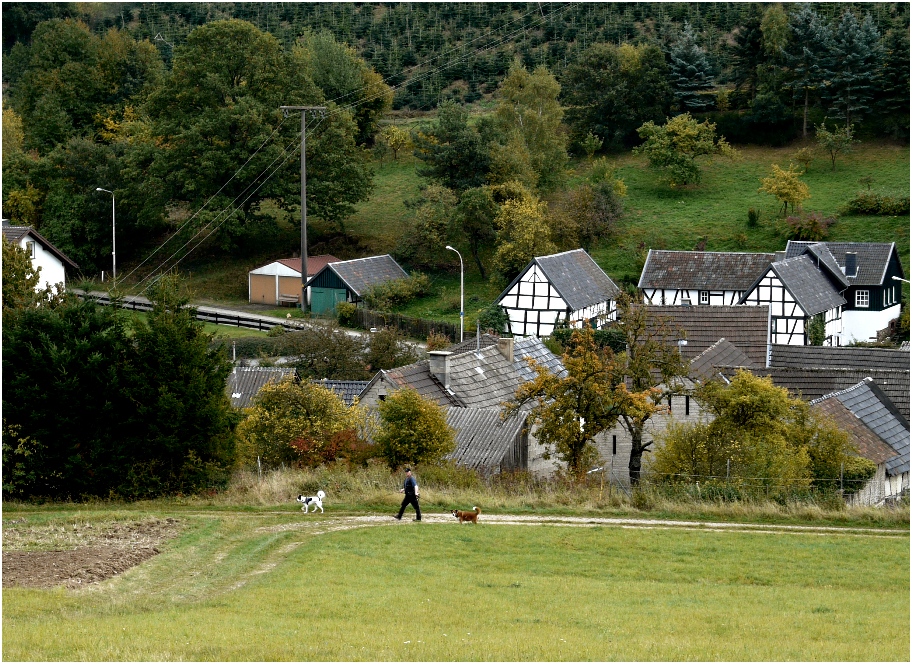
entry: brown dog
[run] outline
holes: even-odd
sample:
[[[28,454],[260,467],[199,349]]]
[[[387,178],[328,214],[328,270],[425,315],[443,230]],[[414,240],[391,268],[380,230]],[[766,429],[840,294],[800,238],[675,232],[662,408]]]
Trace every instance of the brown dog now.
[[[467,521],[471,521],[472,523],[477,524],[480,510],[477,506],[472,508],[475,511],[470,511],[452,510],[453,516],[457,518],[460,524]]]

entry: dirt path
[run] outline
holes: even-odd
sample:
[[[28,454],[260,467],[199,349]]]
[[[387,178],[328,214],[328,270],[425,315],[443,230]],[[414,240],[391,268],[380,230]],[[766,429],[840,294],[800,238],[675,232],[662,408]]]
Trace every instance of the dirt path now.
[[[62,585],[72,589],[98,583],[121,573],[157,554],[161,545],[181,532],[183,524],[175,518],[153,519],[134,522],[116,522],[29,527],[14,520],[3,524],[2,587],[48,588]],[[669,529],[725,533],[745,533],[812,536],[848,536],[874,538],[909,538],[909,531],[854,527],[810,526],[595,517],[482,514],[478,525],[460,524],[448,513],[425,513],[423,523],[444,524],[466,528],[482,527],[486,524],[521,526],[604,527],[643,529]],[[276,525],[259,527],[256,532],[305,532],[315,535],[367,527],[424,527],[409,520],[397,521],[389,515],[343,516],[302,514],[299,519]],[[236,516],[257,516],[246,512],[232,513]],[[212,516],[212,512],[201,512],[192,516]]]

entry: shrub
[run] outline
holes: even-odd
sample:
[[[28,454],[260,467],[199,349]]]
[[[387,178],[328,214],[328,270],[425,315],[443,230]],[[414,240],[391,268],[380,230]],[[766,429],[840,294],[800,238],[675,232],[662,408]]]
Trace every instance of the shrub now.
[[[357,327],[356,312],[358,307],[354,303],[346,302],[339,302],[336,306],[337,318],[339,325],[346,327]]]
[[[270,328],[267,332],[267,337],[278,337],[284,335],[286,331],[283,325],[277,325]]]
[[[495,302],[479,313],[478,318],[482,331],[491,330],[500,335],[509,334],[509,318],[504,308]]]
[[[431,331],[426,340],[426,347],[427,351],[444,350],[451,345],[451,341],[446,335],[435,331]]]
[[[891,196],[864,191],[858,194],[839,209],[841,214],[895,216],[906,215],[910,213],[910,196]]]
[[[790,159],[798,163],[802,164],[805,173],[808,171],[809,165],[814,159],[813,151],[808,147],[801,147],[796,152],[791,155]]]
[[[748,228],[754,228],[759,226],[761,214],[759,210],[752,207],[748,209],[747,224]]]
[[[383,311],[387,311],[405,304],[416,298],[428,295],[431,291],[431,282],[427,275],[415,272],[408,279],[400,279],[386,282],[375,286],[368,290],[363,296],[364,301],[370,308]]]
[[[825,217],[821,212],[809,212],[787,217],[785,221],[785,234],[789,240],[810,241],[820,241],[826,238],[829,232],[829,227],[836,223],[835,217]]]
[[[626,338],[623,332],[615,328],[603,330],[594,330],[593,340],[598,348],[611,348],[615,353],[624,351],[626,346]],[[562,349],[567,347],[574,328],[555,328],[552,333],[551,338],[559,343]]]

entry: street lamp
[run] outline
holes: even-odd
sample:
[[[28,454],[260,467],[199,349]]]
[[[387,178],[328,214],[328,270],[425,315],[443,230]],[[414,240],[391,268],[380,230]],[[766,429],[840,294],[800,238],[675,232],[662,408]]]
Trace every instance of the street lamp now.
[[[463,259],[460,252],[448,244],[445,248],[456,252],[459,257],[460,263],[460,342],[463,342],[464,328],[464,274]]]
[[[892,275],[892,279],[895,280],[903,282],[912,284],[909,280],[904,279],[894,275],[893,277]]]
[[[108,193],[112,195],[112,264],[113,280],[116,286],[116,234],[115,211],[115,199],[114,192],[98,187],[97,186],[96,191]]]

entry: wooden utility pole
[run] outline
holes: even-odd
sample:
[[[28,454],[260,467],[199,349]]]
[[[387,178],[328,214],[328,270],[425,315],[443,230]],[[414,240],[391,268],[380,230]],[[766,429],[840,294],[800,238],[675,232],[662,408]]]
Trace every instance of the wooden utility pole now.
[[[286,117],[290,111],[301,111],[301,280],[301,308],[302,312],[307,310],[306,284],[308,279],[307,262],[308,257],[307,250],[307,215],[306,192],[306,122],[307,112],[325,118],[326,107],[320,106],[280,106]]]

